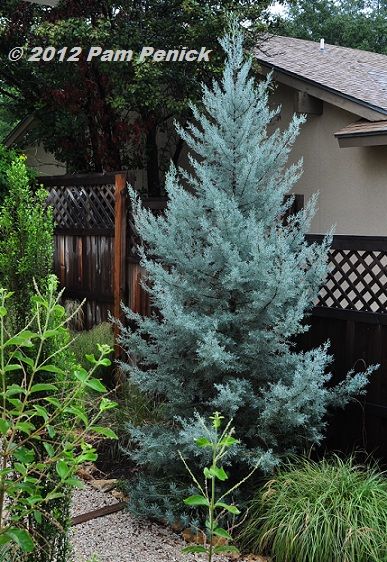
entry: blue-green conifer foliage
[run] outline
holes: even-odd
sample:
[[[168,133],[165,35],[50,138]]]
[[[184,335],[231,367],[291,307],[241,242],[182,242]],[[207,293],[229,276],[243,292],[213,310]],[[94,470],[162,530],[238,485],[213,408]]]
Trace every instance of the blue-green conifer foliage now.
[[[237,435],[241,442],[227,462],[241,476],[261,458],[263,469],[270,470],[283,455],[320,442],[324,433],[327,409],[332,406],[342,406],[354,395],[364,390],[368,374],[350,374],[341,385],[328,388],[330,359],[326,346],[307,352],[296,351],[293,339],[307,329],[303,321],[306,311],[311,308],[326,277],[329,237],[320,245],[305,243],[305,236],[315,212],[316,198],[312,198],[301,212],[284,221],[290,201],[284,201],[302,173],[302,162],[286,165],[304,117],[295,115],[286,131],[274,130],[272,124],[280,110],[269,108],[269,79],[256,83],[250,75],[251,61],[244,59],[242,35],[234,30],[221,41],[227,57],[222,80],[203,90],[203,108],[192,107],[193,123],[179,132],[190,150],[190,171],[171,168],[166,179],[168,206],[163,216],[156,216],[144,208],[135,192],[131,192],[136,227],[144,243],[139,252],[146,275],[146,286],[156,311],[152,317],[143,317],[125,309],[131,328],[123,329],[121,342],[129,357],[123,367],[134,384],[163,403],[164,422],[128,428],[137,447],[131,454],[143,472],[130,492],[132,509],[144,515],[174,520],[188,486],[184,468],[177,454],[178,450],[199,468],[208,460],[193,443],[203,432],[198,417],[219,410],[228,418],[233,417]]]

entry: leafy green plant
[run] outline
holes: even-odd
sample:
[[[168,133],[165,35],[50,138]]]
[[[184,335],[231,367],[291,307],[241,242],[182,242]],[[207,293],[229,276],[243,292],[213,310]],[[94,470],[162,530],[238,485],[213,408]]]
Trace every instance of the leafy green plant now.
[[[183,553],[204,553],[208,555],[208,562],[212,562],[214,554],[235,553],[239,552],[236,547],[228,544],[216,545],[214,538],[218,537],[227,541],[232,541],[232,537],[228,531],[220,526],[220,520],[224,514],[240,515],[240,510],[234,505],[223,501],[251,476],[255,469],[245,478],[227,490],[217,495],[216,482],[226,482],[229,477],[221,463],[222,459],[227,455],[229,448],[240,443],[233,436],[234,430],[231,426],[232,420],[229,421],[224,430],[220,431],[223,418],[218,411],[210,418],[212,422],[212,431],[208,431],[204,423],[202,424],[206,430],[207,436],[196,439],[196,445],[200,448],[209,448],[212,452],[211,465],[204,468],[204,485],[201,485],[181,454],[179,454],[193,481],[200,492],[200,495],[192,495],[184,500],[185,505],[193,507],[204,507],[207,511],[207,518],[205,524],[205,534],[208,540],[208,546],[196,545],[183,548]]]
[[[1,206],[9,188],[8,185],[7,174],[12,164],[17,158],[17,154],[14,150],[5,148],[3,145],[0,145],[0,206]],[[0,110],[0,116],[1,114],[1,108]]]
[[[33,279],[40,286],[52,272],[53,260],[53,236],[54,224],[51,210],[46,205],[47,192],[42,187],[34,191],[31,184],[31,174],[26,165],[24,155],[14,159],[5,175],[8,183],[8,193],[0,210],[0,286],[5,287],[15,295],[11,298],[8,305],[12,310],[11,320],[13,329],[17,331],[21,330],[25,324],[25,319],[29,314],[31,306],[31,298],[34,292]]]
[[[88,362],[85,356],[93,353],[97,344],[105,344],[112,348],[114,345],[114,336],[112,326],[108,322],[104,322],[91,329],[83,331],[78,333],[74,333],[74,340],[72,346],[72,350],[75,355],[77,361],[86,369]],[[111,369],[100,368],[95,372],[95,376],[107,380],[110,376],[112,379],[113,365]],[[74,308],[73,313],[74,315],[75,310]],[[77,308],[79,310],[79,304]]]
[[[16,560],[15,552],[33,552],[35,545],[30,530],[32,522],[40,523],[50,509],[50,504],[65,494],[70,489],[81,485],[75,475],[80,463],[96,460],[96,451],[88,441],[89,435],[103,435],[114,440],[116,436],[112,430],[97,424],[105,411],[113,409],[117,405],[105,396],[106,388],[94,375],[95,371],[102,366],[109,366],[111,349],[108,345],[98,345],[99,354],[97,358],[91,354],[87,357],[91,365],[88,370],[79,366],[63,364],[60,368],[55,360],[71,343],[53,347],[54,351],[50,355],[44,352],[45,345],[52,340],[62,341],[62,337],[66,332],[66,317],[64,308],[58,303],[62,294],[56,295],[57,280],[52,275],[48,281],[48,291],[45,297],[39,292],[33,297],[34,313],[24,327],[17,333],[9,333],[5,322],[9,312],[8,303],[14,295],[4,289],[0,289],[0,544],[3,549],[1,560]],[[99,393],[97,414],[90,418],[80,398],[88,387]],[[45,450],[45,456],[40,455],[41,449]],[[45,374],[50,382],[44,382]]]
[[[315,463],[308,459],[302,459],[281,468],[275,478],[266,484],[257,494],[253,502],[249,517],[240,537],[241,544],[246,550],[258,553],[266,552],[271,555],[276,562],[342,562],[387,562],[386,540],[387,534],[387,478],[375,468],[357,465],[354,459],[342,460],[336,456]]]

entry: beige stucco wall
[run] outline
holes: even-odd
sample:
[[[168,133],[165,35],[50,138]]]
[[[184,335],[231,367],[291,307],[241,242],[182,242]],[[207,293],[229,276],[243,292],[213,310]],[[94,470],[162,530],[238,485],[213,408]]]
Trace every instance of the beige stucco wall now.
[[[336,234],[371,235],[387,235],[387,146],[340,148],[334,133],[343,127],[359,119],[359,117],[346,111],[324,102],[322,116],[309,115],[307,122],[303,127],[292,154],[293,159],[304,158],[304,174],[294,190],[295,192],[304,194],[306,199],[314,192],[319,192],[319,209],[311,227],[312,233],[325,233],[332,225],[336,225]],[[279,124],[283,128],[288,124],[294,109],[294,90],[284,85],[278,85],[272,97],[272,104],[283,104]]]
[[[27,162],[30,167],[36,170],[39,176],[61,175],[66,173],[66,168],[64,164],[58,162],[53,155],[45,151],[44,147],[41,144],[36,146],[28,146],[22,149],[27,158]]]

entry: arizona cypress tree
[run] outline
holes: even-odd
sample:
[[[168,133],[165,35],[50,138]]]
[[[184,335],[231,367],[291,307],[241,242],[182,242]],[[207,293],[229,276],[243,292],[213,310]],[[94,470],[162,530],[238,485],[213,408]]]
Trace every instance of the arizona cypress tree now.
[[[327,408],[335,404],[344,405],[353,393],[361,391],[368,380],[365,374],[350,376],[338,387],[328,389],[326,385],[330,377],[326,372],[330,359],[325,347],[304,353],[294,350],[294,337],[305,330],[303,322],[305,311],[312,306],[326,275],[328,239],[321,245],[308,245],[303,239],[315,211],[315,198],[303,210],[286,221],[284,216],[290,204],[284,199],[301,174],[301,163],[286,167],[288,156],[304,118],[295,116],[286,131],[267,132],[278,111],[269,109],[267,80],[256,85],[249,75],[251,62],[244,62],[242,36],[234,31],[221,41],[227,60],[222,81],[203,91],[203,112],[192,106],[194,123],[179,133],[190,149],[191,172],[171,168],[165,182],[169,201],[164,216],[156,217],[142,207],[136,195],[132,192],[136,226],[144,244],[140,251],[147,278],[146,285],[157,313],[146,319],[126,310],[132,327],[123,331],[121,341],[130,358],[124,367],[135,384],[161,402],[164,419],[159,423],[130,428],[131,436],[138,445],[132,456],[144,470],[136,485],[131,488],[131,507],[140,513],[173,520],[187,486],[187,477],[176,450],[199,466],[207,460],[199,455],[192,441],[204,432],[197,414],[207,415],[217,409],[233,419],[241,444],[228,462],[243,473],[261,457],[263,469],[270,469],[282,455],[320,441],[323,435]]]

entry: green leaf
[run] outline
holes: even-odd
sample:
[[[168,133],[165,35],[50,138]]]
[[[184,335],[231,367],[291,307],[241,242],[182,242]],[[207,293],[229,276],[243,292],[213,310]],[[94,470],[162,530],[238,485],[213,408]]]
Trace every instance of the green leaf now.
[[[45,499],[47,500],[45,501],[51,501],[55,499],[61,498],[65,495],[63,493],[57,492],[51,492],[49,493],[48,493]]]
[[[37,415],[38,415],[44,419],[46,421],[48,420],[49,416],[49,415],[46,409],[42,406],[38,405],[34,405],[33,407],[35,411],[36,409]]]
[[[204,546],[194,545],[193,546],[189,546],[185,547],[182,549],[182,553],[186,554],[201,553],[206,553],[209,551]]]
[[[216,478],[222,481],[224,481],[228,479],[228,476],[223,467],[219,467],[215,466],[210,468],[210,472],[212,472]]]
[[[44,400],[49,403],[56,407],[57,408],[61,409],[62,408],[62,404],[61,403],[57,398],[53,397],[45,397]]]
[[[86,354],[85,357],[89,362],[93,364],[97,363],[97,361],[94,355],[95,354]]]
[[[0,318],[5,317],[7,314],[7,310],[4,306],[0,306]]]
[[[88,376],[88,372],[84,369],[79,369],[74,372],[74,375],[79,381],[84,383],[87,379],[89,375]]]
[[[93,378],[90,379],[85,381],[86,386],[98,392],[107,392],[107,390],[105,386],[97,379]]]
[[[59,335],[65,332],[60,328],[59,328],[52,330],[48,330],[43,333],[43,338],[46,339],[58,336]]]
[[[77,419],[82,421],[85,425],[88,425],[89,421],[86,413],[82,408],[75,406],[69,406],[64,409],[64,412],[67,413],[73,414]]]
[[[219,527],[217,527],[213,532],[215,535],[226,539],[231,541],[232,540],[232,536],[224,529]]]
[[[90,430],[99,435],[101,435],[110,439],[118,439],[118,437],[114,431],[112,429],[100,426],[91,426]]]
[[[0,419],[0,434],[4,435],[5,434],[6,434],[10,427],[9,422],[3,419]]]
[[[70,472],[70,469],[66,462],[62,460],[61,460],[57,462],[56,467],[56,471],[59,476],[62,480],[66,479]]]
[[[27,469],[25,465],[21,463],[16,462],[14,465],[15,470],[21,474],[21,475],[25,476],[27,473]]]
[[[18,364],[9,364],[4,368],[4,372],[10,372],[20,370],[22,369],[22,366]]]
[[[37,371],[41,371],[53,373],[61,375],[63,375],[65,371],[56,366],[51,364],[49,365],[45,365],[38,368]]]
[[[222,481],[224,481],[228,479],[228,475],[227,474],[222,467],[215,467],[217,466],[213,467],[208,468],[208,467],[204,468],[204,473],[205,477],[209,479],[216,478]]]
[[[110,367],[112,363],[110,359],[106,358],[102,358],[104,359],[100,359],[98,362],[100,365],[108,367],[109,365]]]
[[[0,546],[2,546],[12,541],[12,538],[9,536],[4,532],[0,534]]]
[[[14,398],[8,398],[8,402],[15,408],[8,413],[12,413],[16,412],[19,414],[23,411],[24,407],[23,403],[18,399]]]
[[[227,511],[233,514],[238,515],[241,513],[239,509],[236,506],[227,504],[223,502],[218,502],[215,504],[215,508],[221,509],[225,509]]]
[[[199,447],[203,448],[204,447],[212,447],[213,445],[211,441],[204,437],[201,437],[195,440],[195,444]]]
[[[102,412],[111,409],[116,408],[118,405],[118,403],[104,397],[103,397],[99,405],[99,411]]]
[[[29,464],[33,462],[35,458],[35,452],[32,450],[28,449],[25,447],[19,447],[12,452],[12,453],[15,459],[22,463],[24,463]]]
[[[97,344],[97,348],[99,352],[104,354],[105,355],[112,353],[114,350],[112,347],[106,344]]]
[[[5,342],[4,347],[10,346],[25,347],[33,347],[33,342],[32,344],[31,339],[39,337],[36,333],[26,330],[9,339]]]
[[[209,502],[208,499],[203,496],[198,495],[194,495],[184,499],[184,503],[187,505],[192,506],[209,506]]]
[[[234,546],[228,545],[223,545],[221,546],[216,546],[214,549],[214,553],[217,554],[228,553],[232,553],[239,554],[239,550]]]
[[[50,443],[44,442],[43,445],[49,457],[51,458],[55,456],[55,451],[53,447]]]
[[[33,432],[36,428],[31,422],[23,421],[25,422],[21,421],[15,425],[15,429],[16,429],[28,435]]]
[[[15,384],[11,384],[7,389],[5,393],[5,395],[7,398],[15,395],[22,394],[26,394],[26,390],[22,386]]]
[[[39,383],[32,386],[30,392],[33,393],[47,391],[51,391],[55,392],[59,389],[55,385],[47,383]]]
[[[32,358],[26,356],[19,350],[17,350],[11,355],[15,358],[23,362],[29,366],[32,367],[34,366],[34,362]]]
[[[226,436],[226,437],[222,439],[219,443],[220,446],[223,446],[230,447],[236,444],[239,444],[240,442],[240,441],[230,436]]]
[[[50,438],[53,439],[56,435],[56,431],[54,427],[50,425],[48,425],[47,424],[46,429]]]
[[[75,488],[84,488],[84,482],[81,480],[77,478],[69,478],[71,479],[66,479],[66,486],[69,486]]]
[[[28,553],[34,550],[35,546],[31,537],[29,533],[24,529],[15,528],[11,528],[7,530],[5,534],[9,536],[22,550],[24,552]]]
[[[42,513],[36,510],[33,513],[35,521],[39,524],[43,523],[42,522]]]

